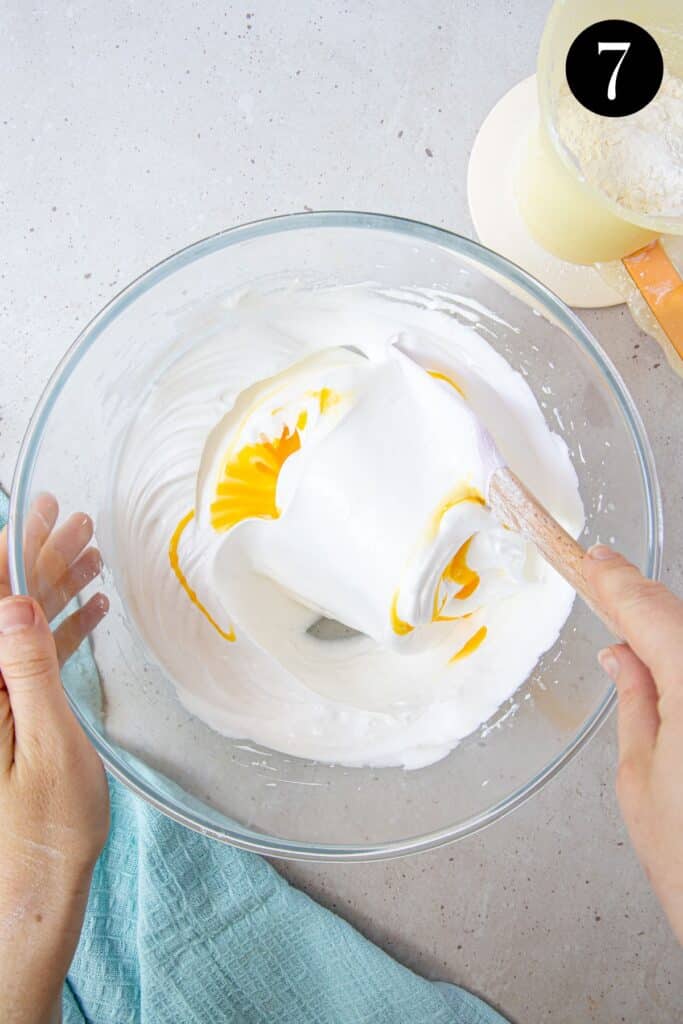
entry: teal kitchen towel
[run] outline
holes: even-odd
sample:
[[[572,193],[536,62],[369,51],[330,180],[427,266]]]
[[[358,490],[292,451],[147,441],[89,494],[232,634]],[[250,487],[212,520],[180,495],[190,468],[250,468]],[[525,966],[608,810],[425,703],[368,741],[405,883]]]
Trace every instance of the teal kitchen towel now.
[[[111,827],[108,842],[97,864],[80,942],[64,991],[63,1011],[66,1024],[369,1024],[506,1024],[500,1016],[478,999],[456,986],[426,981],[396,962],[334,914],[285,882],[264,859],[192,832],[161,814],[110,777]],[[97,716],[100,703],[99,678],[86,643],[62,671],[68,687]],[[0,492],[0,526],[7,516],[7,501]]]

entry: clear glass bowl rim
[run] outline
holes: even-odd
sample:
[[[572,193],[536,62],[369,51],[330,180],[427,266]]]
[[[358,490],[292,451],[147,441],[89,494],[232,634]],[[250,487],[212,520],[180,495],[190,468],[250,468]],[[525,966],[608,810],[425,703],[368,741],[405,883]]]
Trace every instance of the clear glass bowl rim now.
[[[106,328],[139,297],[177,271],[199,259],[241,242],[298,229],[336,228],[377,230],[436,244],[512,284],[549,311],[557,324],[594,358],[629,427],[639,463],[646,499],[647,527],[647,576],[660,578],[663,539],[662,500],[654,459],[642,420],[616,368],[581,320],[552,292],[512,262],[476,242],[445,229],[414,220],[383,214],[344,210],[285,214],[232,227],[186,246],[143,273],[107,303],[83,329],[53,372],[35,409],[22,442],[12,483],[9,514],[9,568],[12,593],[28,594],[24,567],[21,523],[28,506],[33,467],[51,411],[72,371]],[[189,828],[223,842],[270,857],[316,861],[368,861],[385,859],[431,849],[473,834],[520,806],[557,774],[600,728],[615,704],[616,692],[611,685],[601,703],[566,747],[529,781],[489,809],[460,823],[420,836],[374,844],[322,844],[271,837],[240,825],[218,829],[208,817],[193,811],[191,818],[176,799],[159,796],[149,782],[135,771],[89,722],[70,698],[75,715],[112,775],[156,809]]]

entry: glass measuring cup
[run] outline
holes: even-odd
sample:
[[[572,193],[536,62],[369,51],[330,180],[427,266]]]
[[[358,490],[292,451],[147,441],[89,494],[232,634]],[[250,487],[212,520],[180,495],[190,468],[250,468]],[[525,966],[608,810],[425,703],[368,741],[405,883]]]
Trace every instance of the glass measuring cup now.
[[[558,107],[565,84],[565,60],[571,43],[584,28],[598,21],[609,19],[631,20],[642,26],[654,37],[661,49],[666,70],[677,77],[683,77],[683,8],[678,0],[557,0],[549,15],[541,41],[537,72],[537,81],[540,115],[538,128],[531,136],[518,170],[517,193],[521,213],[532,236],[549,252],[572,263],[589,264],[620,259],[650,243],[663,234],[683,234],[683,217],[653,215],[628,208],[588,181],[581,167],[578,156],[563,141],[558,124]]]

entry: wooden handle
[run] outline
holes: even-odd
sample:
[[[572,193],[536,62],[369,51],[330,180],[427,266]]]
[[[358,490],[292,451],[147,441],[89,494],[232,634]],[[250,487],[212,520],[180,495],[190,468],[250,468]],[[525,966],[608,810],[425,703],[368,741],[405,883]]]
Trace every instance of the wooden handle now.
[[[594,597],[589,590],[583,572],[583,560],[586,550],[563,528],[508,467],[501,467],[492,476],[489,487],[489,503],[496,516],[502,523],[518,532],[527,540],[533,543],[546,560],[576,591],[615,636],[619,638],[619,632],[606,611],[597,605]]]

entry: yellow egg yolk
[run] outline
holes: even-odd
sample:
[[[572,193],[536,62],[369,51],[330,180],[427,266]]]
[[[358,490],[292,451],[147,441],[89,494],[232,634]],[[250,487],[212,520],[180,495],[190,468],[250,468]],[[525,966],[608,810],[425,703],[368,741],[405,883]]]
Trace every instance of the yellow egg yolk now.
[[[306,424],[305,420],[292,433],[286,425],[279,437],[247,444],[227,459],[215,492],[215,498],[210,507],[210,522],[214,530],[222,532],[231,528],[246,518],[278,518],[280,512],[276,504],[277,481],[284,462],[301,447],[300,430]]]
[[[448,582],[458,585],[460,589],[452,596],[458,600],[464,600],[471,596],[479,584],[480,580],[479,574],[467,565],[467,554],[474,538],[473,534],[461,546],[446,567],[442,575],[441,580],[435,591],[432,621],[451,621],[461,616],[443,616],[442,612],[449,598],[448,595],[441,596],[441,583]]]
[[[486,626],[481,626],[469,639],[458,652],[457,652],[450,658],[449,663],[453,663],[466,658],[479,648],[486,638],[488,630]]]
[[[399,594],[398,589],[394,594],[392,599],[390,611],[390,618],[393,631],[398,635],[406,635],[414,630],[414,626],[404,621],[398,616],[397,609],[397,605]]]
[[[285,424],[279,437],[262,439],[245,445],[226,459],[210,508],[210,524],[218,532],[225,532],[246,518],[278,518],[280,514],[276,501],[277,482],[283,465],[290,456],[301,448],[301,434],[308,424],[308,412],[305,408],[299,413],[294,431]],[[185,515],[177,525],[169,543],[169,561],[178,581],[190,600],[224,639],[235,641],[234,631],[227,632],[221,628],[201,602],[185,576],[180,565],[178,549],[183,532],[196,515],[193,509]],[[342,396],[327,386],[308,395],[318,400],[320,413],[324,414],[342,400]],[[273,416],[282,410],[274,409]]]
[[[214,619],[199,599],[195,590],[191,587],[180,566],[179,556],[178,552],[180,541],[185,529],[194,518],[195,513],[192,509],[178,523],[171,538],[169,545],[169,559],[171,567],[177,577],[178,581],[190,600],[200,611],[223,639],[231,642],[235,640],[235,634],[233,630],[227,631],[223,630]]]
[[[431,371],[427,371],[429,376],[435,379],[443,381],[450,385],[453,388],[464,398],[466,397],[463,389],[458,383],[449,376],[440,371],[432,370]]]

